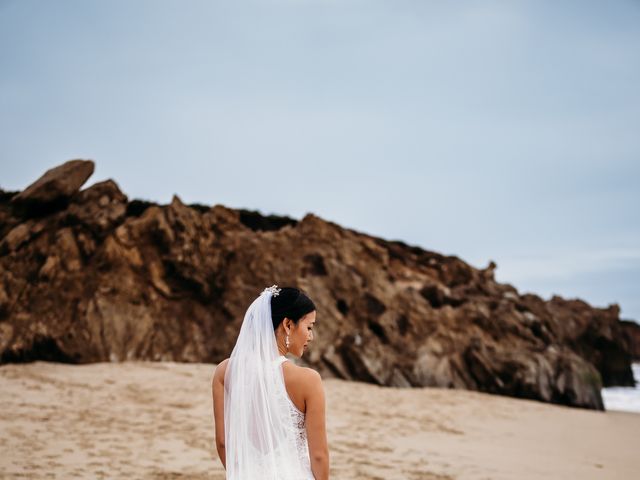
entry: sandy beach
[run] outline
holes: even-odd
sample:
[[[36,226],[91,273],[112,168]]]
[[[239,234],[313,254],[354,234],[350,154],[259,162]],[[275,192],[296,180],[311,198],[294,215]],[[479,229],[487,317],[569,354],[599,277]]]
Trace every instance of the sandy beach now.
[[[326,379],[328,428],[331,456],[331,479],[628,479],[639,478],[640,460],[637,449],[640,438],[640,414],[581,410],[466,391],[431,389],[394,389],[332,379]],[[138,362],[73,365],[38,362],[0,367],[0,477],[4,479],[25,478],[97,479],[120,478],[153,479],[224,479],[224,472],[214,449],[210,383],[215,365]]]

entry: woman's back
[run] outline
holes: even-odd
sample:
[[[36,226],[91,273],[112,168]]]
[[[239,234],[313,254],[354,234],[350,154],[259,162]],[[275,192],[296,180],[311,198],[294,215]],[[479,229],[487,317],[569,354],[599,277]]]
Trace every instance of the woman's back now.
[[[290,361],[282,361],[282,368],[285,385],[289,398],[298,410],[303,413],[306,413],[306,402],[305,400],[310,378],[310,369],[298,366]]]
[[[309,419],[311,425],[319,425],[324,426],[324,406],[321,410],[315,407],[315,401],[308,401],[314,389],[315,377],[319,377],[316,372],[310,369],[297,366],[281,355],[274,368],[282,368],[286,397],[282,400],[286,401],[289,414],[290,427],[295,440],[295,455],[299,462],[303,473],[301,480],[315,480],[312,471],[311,458],[309,444],[310,436],[313,445],[322,446],[326,434],[323,428],[310,430],[307,425],[307,407],[310,403],[312,410],[312,415]],[[220,431],[221,421],[224,417],[223,409],[225,388],[224,381],[229,359],[225,359],[216,369],[213,382],[214,412],[216,416],[216,438],[224,438],[224,430]],[[318,413],[322,414],[322,418],[315,418]]]
[[[300,367],[289,361],[282,361],[282,368],[283,376],[288,396],[297,409],[302,413],[306,413],[306,397],[307,391],[313,382],[313,376],[314,370],[304,367]],[[215,379],[219,378],[221,390],[220,393],[223,394],[224,378],[229,359],[227,358],[218,364],[214,377],[214,397],[215,395]]]
[[[279,480],[328,480],[329,462],[325,423],[325,406],[324,391],[319,374],[311,369],[300,367],[288,361],[285,353],[300,358],[313,338],[313,328],[315,321],[315,306],[299,289],[289,288],[278,289],[275,285],[263,291],[247,310],[234,348],[230,357],[219,364],[215,372],[212,386],[217,450],[231,480],[252,480],[256,478]]]

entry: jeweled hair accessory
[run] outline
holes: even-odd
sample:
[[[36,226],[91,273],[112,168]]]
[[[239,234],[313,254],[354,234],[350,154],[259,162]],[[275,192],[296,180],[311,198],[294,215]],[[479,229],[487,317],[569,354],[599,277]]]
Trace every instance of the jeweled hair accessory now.
[[[270,287],[264,289],[263,293],[270,292],[272,293],[272,296],[278,296],[281,290],[281,289],[276,286],[275,284]]]

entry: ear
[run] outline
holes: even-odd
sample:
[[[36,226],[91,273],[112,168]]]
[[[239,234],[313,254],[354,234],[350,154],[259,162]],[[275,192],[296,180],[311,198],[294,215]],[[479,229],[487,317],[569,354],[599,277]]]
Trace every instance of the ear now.
[[[290,331],[292,327],[292,320],[286,317],[283,320],[283,326],[286,334],[290,333]]]

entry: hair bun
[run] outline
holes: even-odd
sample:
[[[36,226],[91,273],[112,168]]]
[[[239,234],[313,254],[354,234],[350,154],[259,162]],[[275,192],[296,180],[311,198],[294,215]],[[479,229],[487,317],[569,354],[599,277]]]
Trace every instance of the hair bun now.
[[[315,304],[306,294],[299,289],[294,287],[282,287],[278,295],[271,297],[271,308],[274,331],[282,321],[286,318],[293,320],[295,324],[306,314],[316,310]]]

